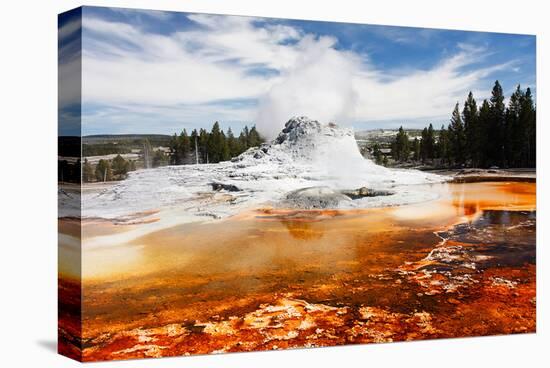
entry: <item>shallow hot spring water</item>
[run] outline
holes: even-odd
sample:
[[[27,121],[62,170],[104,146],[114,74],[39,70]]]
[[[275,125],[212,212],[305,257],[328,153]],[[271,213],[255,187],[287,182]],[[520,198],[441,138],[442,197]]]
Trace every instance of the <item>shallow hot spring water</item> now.
[[[122,244],[83,250],[82,260],[83,352],[85,360],[122,359],[137,357],[288,348],[526,332],[535,331],[535,249],[536,187],[534,183],[487,183],[433,184],[422,188],[439,193],[439,199],[413,205],[357,210],[294,210],[259,208],[219,221],[179,225],[147,234]],[[118,225],[91,221],[83,223],[82,238],[126,232],[141,225]],[[70,308],[70,297],[79,287],[68,268],[61,276],[61,294],[67,296],[66,308]],[[68,320],[66,350],[76,343],[69,338],[72,322]],[[70,234],[70,223],[64,227]]]

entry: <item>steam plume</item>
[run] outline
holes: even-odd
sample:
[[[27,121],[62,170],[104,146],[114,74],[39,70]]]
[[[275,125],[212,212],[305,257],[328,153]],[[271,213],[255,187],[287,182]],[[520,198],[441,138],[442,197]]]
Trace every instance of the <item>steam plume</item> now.
[[[353,77],[359,70],[359,62],[355,55],[334,50],[335,39],[328,37],[315,38],[310,35],[302,39],[297,46],[298,56],[293,66],[283,71],[281,77],[281,81],[273,86],[261,100],[256,121],[259,132],[268,138],[275,137],[288,119],[294,116],[305,115],[324,123],[332,121],[342,123],[352,118],[358,98],[357,94],[353,87]]]

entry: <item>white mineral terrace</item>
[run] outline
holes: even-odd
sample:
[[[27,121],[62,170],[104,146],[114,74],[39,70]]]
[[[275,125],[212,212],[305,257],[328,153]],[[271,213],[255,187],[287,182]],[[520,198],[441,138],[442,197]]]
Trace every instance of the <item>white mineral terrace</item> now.
[[[123,221],[134,214],[149,211],[158,211],[157,216],[165,218],[162,214],[172,214],[163,223],[176,221],[180,223],[224,218],[244,210],[260,206],[288,206],[288,193],[304,188],[317,187],[317,192],[325,196],[336,193],[336,201],[329,202],[333,208],[363,208],[400,205],[435,199],[436,195],[418,184],[438,183],[445,181],[447,177],[410,170],[399,170],[382,167],[363,157],[358,149],[352,130],[338,127],[334,124],[323,124],[305,117],[297,117],[288,121],[283,130],[276,139],[257,148],[252,148],[230,161],[213,164],[170,166],[131,172],[126,180],[99,190],[84,190],[82,197],[82,218],[100,218]],[[341,190],[355,190],[359,188],[367,188],[379,191],[392,191],[392,195],[372,196],[351,200],[339,200]],[[70,196],[64,199],[70,202]]]

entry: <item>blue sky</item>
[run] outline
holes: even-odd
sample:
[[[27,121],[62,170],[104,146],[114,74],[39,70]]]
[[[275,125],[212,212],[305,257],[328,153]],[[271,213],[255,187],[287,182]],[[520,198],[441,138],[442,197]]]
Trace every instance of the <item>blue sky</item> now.
[[[213,15],[92,7],[84,7],[82,24],[82,134],[151,133],[172,133],[187,129],[209,127],[215,120],[238,131],[245,124],[257,124],[260,131],[269,136],[274,136],[287,119],[295,115],[306,115],[322,121],[333,121],[360,130],[400,126],[421,127],[431,123],[437,126],[447,122],[455,103],[462,102],[470,89],[479,101],[488,96],[495,80],[499,79],[507,95],[519,84],[535,92],[535,36],[414,28]],[[65,21],[60,23],[60,32],[68,40],[75,37],[76,27]],[[61,68],[69,68],[72,59],[60,56]],[[70,42],[61,42],[68,50]],[[68,100],[65,108],[70,111],[71,106]]]

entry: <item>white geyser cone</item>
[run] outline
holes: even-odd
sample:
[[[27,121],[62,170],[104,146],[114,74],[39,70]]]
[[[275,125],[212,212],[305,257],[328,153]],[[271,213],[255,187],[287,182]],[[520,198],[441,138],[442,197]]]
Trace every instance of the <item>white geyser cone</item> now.
[[[446,181],[445,177],[412,170],[394,170],[377,165],[361,155],[352,130],[340,127],[332,123],[324,124],[302,116],[290,119],[277,137],[269,143],[250,149],[230,161],[213,164],[170,166],[132,172],[127,179],[100,193],[91,192],[83,196],[83,216],[90,217],[119,218],[130,214],[148,210],[177,211],[184,221],[191,221],[198,216],[203,219],[207,216],[214,218],[222,218],[247,208],[264,205],[283,205],[289,193],[305,188],[323,187],[322,193],[333,191],[339,195],[341,191],[362,188],[377,190],[392,190],[393,195],[369,197],[337,203],[336,207],[367,207],[403,204],[433,199],[435,195],[429,191],[414,191],[409,185]],[[212,193],[210,200],[205,199],[204,193]],[[232,199],[227,201],[229,195]]]
[[[276,139],[258,148],[252,148],[232,161],[250,164],[271,164],[285,166],[305,166],[308,173],[319,185],[331,185],[339,189],[359,187],[376,187],[385,188],[391,186],[437,182],[444,180],[440,176],[423,173],[415,170],[392,170],[376,164],[372,161],[363,157],[358,147],[352,130],[340,127],[333,123],[324,124],[300,115],[289,120]]]

